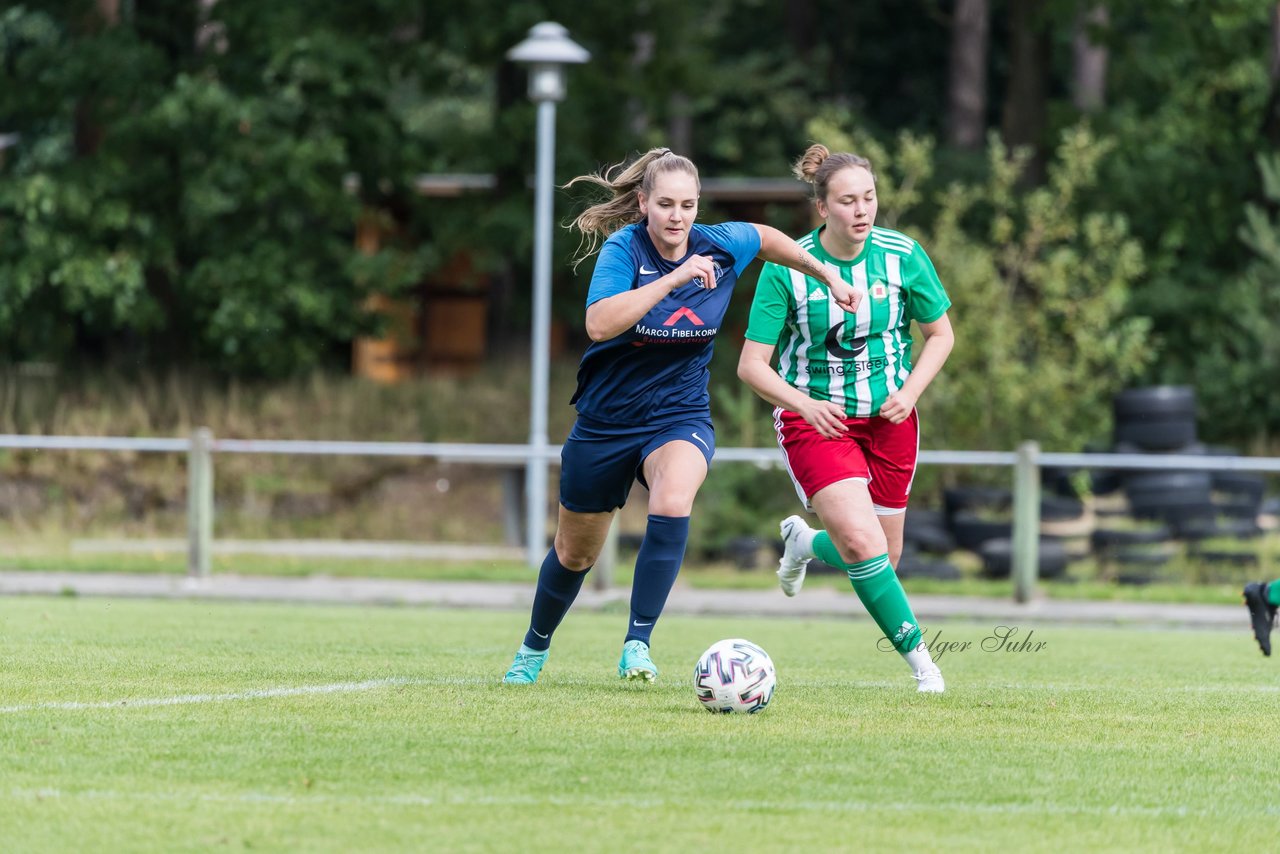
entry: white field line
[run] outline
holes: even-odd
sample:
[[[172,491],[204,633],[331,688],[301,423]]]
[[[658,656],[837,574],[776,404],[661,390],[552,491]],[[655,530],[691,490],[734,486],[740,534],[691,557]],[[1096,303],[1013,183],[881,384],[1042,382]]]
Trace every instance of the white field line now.
[[[0,713],[17,713],[47,709],[58,710],[77,710],[151,707],[252,700],[294,696],[359,692],[390,686],[425,684],[427,680],[394,677],[356,682],[349,682],[272,688],[249,691],[217,694],[195,694],[153,698],[133,698],[93,702],[48,702],[0,707]]]
[[[109,790],[64,791],[57,789],[13,789],[8,794],[14,800],[121,801],[247,804],[265,804],[303,807],[312,806],[354,805],[393,807],[465,808],[470,807],[547,807],[602,810],[635,809],[683,809],[689,806],[684,798],[606,798],[578,795],[458,795],[430,796],[413,794],[380,796],[374,795],[277,794],[258,792],[219,794],[168,791],[132,792]],[[1221,808],[1178,805],[1087,805],[1040,801],[1024,803],[970,801],[816,801],[795,798],[728,800],[715,805],[702,803],[699,808],[713,807],[718,810],[790,813],[926,813],[932,815],[940,811],[964,814],[1011,815],[1071,815],[1131,818],[1211,818],[1253,821],[1262,816],[1280,816],[1280,807],[1259,808],[1230,805]]]
[[[422,678],[393,677],[373,680],[272,688],[216,694],[193,694],[146,698],[127,698],[96,702],[53,701],[18,705],[0,706],[0,715],[47,710],[69,711],[155,707],[255,700],[297,696],[352,693],[393,686],[464,686],[471,687],[498,686],[499,678],[495,677],[444,677]],[[970,698],[981,698],[986,690],[1010,690],[1024,692],[1068,693],[1106,691],[1114,694],[1125,690],[1102,684],[998,683],[985,682],[953,685],[951,695],[962,692]],[[1186,685],[1160,688],[1164,693],[1189,694],[1280,694],[1280,685],[1246,683],[1227,685]],[[561,678],[536,687],[510,686],[505,689],[517,691],[561,687],[600,687],[602,680]],[[903,689],[904,681],[866,680],[846,683],[848,689]],[[831,688],[830,682],[805,681],[789,683],[796,688]],[[1141,686],[1136,686],[1133,691],[1146,690]]]

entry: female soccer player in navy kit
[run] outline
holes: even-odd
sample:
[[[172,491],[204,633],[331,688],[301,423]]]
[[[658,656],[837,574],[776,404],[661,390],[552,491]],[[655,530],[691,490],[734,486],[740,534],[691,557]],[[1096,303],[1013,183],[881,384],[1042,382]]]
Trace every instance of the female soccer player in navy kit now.
[[[874,226],[877,209],[875,178],[866,159],[813,144],[795,165],[796,176],[814,186],[814,202],[824,223],[799,242],[866,293],[853,318],[832,309],[825,290],[799,274],[768,264],[759,279],[738,370],[739,377],[774,406],[776,434],[801,501],[819,516],[827,530],[813,531],[799,515],[781,522],[785,550],[778,574],[784,594],[794,596],[802,585],[808,561],[815,557],[845,569],[859,598],[915,676],[919,692],[941,693],[945,683],[921,637],[921,632],[894,569],[902,549],[904,515],[917,461],[919,431],[915,403],[948,358],[955,339],[946,313],[951,303],[924,249],[906,234]],[[913,363],[911,321],[919,324],[925,342]],[[779,369],[770,367],[776,350]]]
[[[574,402],[579,415],[562,452],[559,517],[554,542],[541,568],[528,629],[504,682],[535,683],[547,657],[551,637],[576,597],[605,540],[614,511],[625,504],[634,479],[649,490],[647,527],[636,561],[628,626],[617,674],[624,679],[653,681],[659,673],[650,656],[649,639],[678,573],[685,551],[693,502],[714,453],[715,437],[710,418],[708,383],[712,347],[738,276],[757,256],[801,271],[829,287],[833,302],[856,312],[858,293],[782,232],[767,226],[736,222],[712,226],[695,225],[700,189],[697,169],[690,160],[663,148],[651,150],[632,163],[574,179],[609,190],[611,198],[586,209],[574,221],[590,254],[600,237],[605,237],[587,295],[586,329],[592,341],[581,360]]]

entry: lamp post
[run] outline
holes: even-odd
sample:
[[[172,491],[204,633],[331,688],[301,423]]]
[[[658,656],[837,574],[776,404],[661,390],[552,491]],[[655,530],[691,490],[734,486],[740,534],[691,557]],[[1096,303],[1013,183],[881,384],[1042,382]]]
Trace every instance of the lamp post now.
[[[530,566],[539,566],[544,558],[545,545],[547,478],[547,410],[549,363],[550,289],[550,260],[552,240],[552,194],[554,175],[555,111],[566,90],[563,65],[585,63],[590,57],[589,52],[571,40],[566,29],[558,23],[543,22],[531,27],[527,38],[506,53],[508,59],[529,66],[529,98],[537,104],[537,139],[535,195],[530,429],[526,484],[527,555]]]

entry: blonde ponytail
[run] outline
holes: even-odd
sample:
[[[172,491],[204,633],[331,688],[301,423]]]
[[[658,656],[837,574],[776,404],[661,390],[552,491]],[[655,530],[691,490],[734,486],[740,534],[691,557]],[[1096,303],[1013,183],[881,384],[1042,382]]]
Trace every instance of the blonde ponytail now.
[[[574,268],[596,251],[602,238],[606,238],[624,226],[644,220],[639,208],[638,193],[651,194],[657,176],[672,171],[686,172],[698,181],[698,171],[692,161],[665,148],[654,148],[629,164],[623,162],[609,167],[601,172],[579,176],[562,185],[566,188],[579,184],[587,184],[606,190],[611,194],[610,198],[588,207],[573,220],[570,227],[578,230],[582,236],[574,261]]]

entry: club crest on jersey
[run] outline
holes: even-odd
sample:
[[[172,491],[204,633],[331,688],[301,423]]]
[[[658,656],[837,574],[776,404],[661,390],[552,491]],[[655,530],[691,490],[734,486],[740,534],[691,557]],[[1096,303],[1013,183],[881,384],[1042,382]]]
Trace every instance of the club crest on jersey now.
[[[713,261],[713,274],[715,278],[715,285],[719,283],[723,276],[723,269],[718,261]],[[698,287],[703,288],[707,287],[706,283],[704,283],[701,277],[696,277],[690,282]]]

